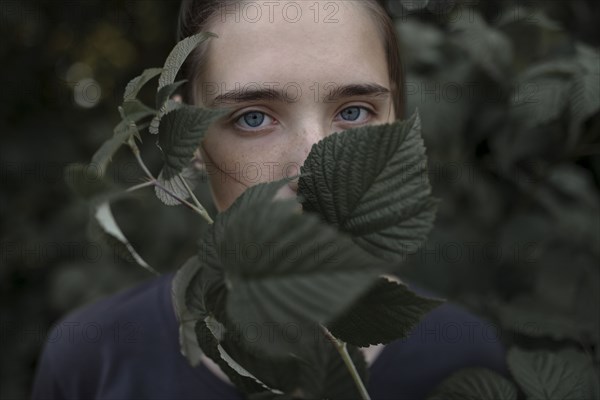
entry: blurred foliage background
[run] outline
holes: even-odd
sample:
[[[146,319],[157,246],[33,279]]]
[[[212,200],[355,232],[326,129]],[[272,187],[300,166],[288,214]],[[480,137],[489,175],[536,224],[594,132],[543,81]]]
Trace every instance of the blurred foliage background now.
[[[396,19],[407,70],[408,109],[420,108],[435,194],[443,200],[430,241],[399,273],[497,322],[507,344],[533,349],[556,350],[571,346],[592,356],[596,367],[600,359],[600,259],[600,89],[597,53],[600,39],[600,3],[593,0],[525,1],[487,0],[410,0],[385,2]],[[0,138],[0,398],[27,398],[39,352],[51,323],[71,309],[151,277],[146,271],[118,257],[87,237],[88,206],[68,189],[62,174],[67,163],[87,162],[120,118],[117,111],[125,84],[145,68],[160,66],[174,43],[179,1],[137,0],[36,1],[0,0],[0,19],[2,74]],[[203,225],[185,209],[163,207],[150,191],[134,201],[119,202],[114,213],[131,242],[151,265],[163,273],[176,269],[192,254]],[[111,174],[117,182],[135,184],[140,171],[128,154],[119,154]],[[152,143],[145,143],[149,166],[157,173],[161,160]],[[207,203],[210,196],[203,189],[201,197]]]

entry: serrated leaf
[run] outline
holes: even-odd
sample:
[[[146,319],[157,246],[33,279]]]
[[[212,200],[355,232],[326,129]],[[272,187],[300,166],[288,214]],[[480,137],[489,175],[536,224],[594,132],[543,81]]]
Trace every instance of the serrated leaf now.
[[[163,172],[161,171],[157,179],[162,185],[166,189],[180,198],[185,199],[189,198],[190,194],[186,187],[193,191],[202,180],[204,176],[202,171],[197,170],[192,166],[184,168],[181,173],[168,180],[164,179]],[[155,190],[156,195],[165,205],[172,206],[180,204],[179,200],[175,199],[171,194],[156,185]]]
[[[95,153],[92,158],[91,163],[93,165],[98,169],[100,176],[104,175],[107,166],[116,152],[131,138],[139,134],[136,124],[128,120],[123,120],[115,127],[113,136],[102,144],[102,145]]]
[[[256,326],[266,330],[272,327],[279,339],[283,337],[285,327],[294,326],[300,330],[306,329],[311,322],[325,322],[339,313],[366,290],[388,266],[378,262],[355,246],[351,240],[313,215],[299,214],[295,200],[279,201],[272,202],[272,196],[285,181],[280,181],[250,187],[227,211],[217,216],[211,230],[213,243],[204,242],[203,247],[213,247],[219,262],[225,272],[225,281],[228,289],[227,300],[227,313],[235,324],[239,325],[242,331],[249,326]],[[311,339],[306,333],[296,340],[269,340],[269,335],[264,335],[251,344],[270,354],[283,354],[298,346],[299,341]]]
[[[393,261],[403,260],[407,253],[414,252],[422,244],[433,224],[437,202],[430,195],[431,189],[427,178],[425,150],[420,132],[421,128],[419,116],[416,112],[409,120],[378,126],[367,126],[331,135],[313,146],[301,170],[298,192],[303,199],[304,211],[316,212],[329,223],[352,235],[356,244],[376,256]]]
[[[168,99],[160,108],[152,120],[149,127],[149,132],[152,134],[159,134],[160,123],[162,118],[169,113],[183,106],[183,104],[172,99]]]
[[[546,400],[565,399],[579,399],[581,395],[581,388],[582,384],[579,368],[572,364],[558,354],[547,351],[526,351],[516,348],[512,348],[508,353],[507,360],[509,369],[519,385],[530,399],[542,399]]]
[[[138,264],[154,274],[158,276],[158,272],[148,265],[145,260],[141,257],[129,242],[119,227],[113,216],[109,202],[103,202],[95,206],[93,213],[94,215],[94,220],[97,224],[97,225],[106,236],[105,241],[114,245],[122,248],[117,251],[124,249],[129,253]]]
[[[124,102],[120,109],[122,118],[125,120],[129,120],[137,123],[138,122],[143,119],[156,114],[157,111],[147,106],[135,98],[134,100],[129,100]]]
[[[455,373],[441,383],[436,389],[434,394],[428,397],[428,400],[517,400],[517,391],[515,386],[509,381],[497,373],[483,368],[468,368]]]
[[[223,110],[213,110],[200,108],[186,105],[182,105],[181,107],[169,113],[163,118],[160,130],[159,145],[163,152],[165,159],[165,165],[162,171],[163,179],[167,180],[179,174],[184,168],[188,166],[203,137],[211,123],[217,118],[223,114]]]
[[[443,303],[443,301],[422,297],[409,290],[407,286],[384,278],[379,278],[374,286],[342,315],[334,320],[328,327],[332,334],[339,339],[355,346],[364,347],[377,344],[387,344],[397,339],[405,337],[418,323],[423,316],[436,307]]]
[[[189,193],[182,179],[188,179],[192,182],[197,182],[195,171],[190,164],[207,129],[214,120],[222,115],[223,111],[205,109],[184,105],[165,116],[160,126],[159,145],[163,152],[165,164],[159,175],[158,180],[163,186],[172,191],[178,196],[184,198],[189,197]],[[157,195],[165,204],[170,205],[179,204],[169,195],[157,186],[155,191]]]
[[[212,37],[218,37],[214,33],[206,32],[202,32],[186,38],[177,43],[168,56],[163,67],[163,71],[160,76],[158,90],[159,90],[175,81],[176,76],[184,62],[189,55],[199,44]]]
[[[187,80],[181,80],[165,86],[158,90],[156,97],[156,107],[159,108],[168,100],[169,100],[175,91],[183,84],[187,82]]]
[[[174,277],[171,284],[171,294],[176,316],[179,323],[179,336],[180,352],[188,361],[193,368],[200,363],[202,354],[197,339],[195,331],[195,325],[198,320],[206,317],[206,311],[196,308],[192,310],[188,309],[186,302],[186,296],[187,290],[193,278],[197,273],[200,267],[198,257],[194,256],[187,261],[177,272]]]
[[[146,83],[156,76],[163,72],[163,68],[151,68],[143,71],[142,74],[132,79],[127,85],[124,94],[123,98],[124,102],[130,101],[136,99],[139,92],[143,87]]]

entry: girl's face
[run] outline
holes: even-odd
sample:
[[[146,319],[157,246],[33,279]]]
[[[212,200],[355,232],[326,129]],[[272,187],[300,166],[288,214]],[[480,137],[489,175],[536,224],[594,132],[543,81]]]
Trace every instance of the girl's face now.
[[[198,101],[205,107],[226,107],[232,110],[210,127],[203,142],[203,157],[207,167],[214,200],[219,211],[227,209],[246,188],[260,183],[298,175],[313,144],[333,133],[365,125],[391,122],[395,119],[386,58],[381,36],[367,9],[357,1],[318,2],[255,1],[242,3],[237,7],[222,10],[208,29],[220,36],[209,43],[205,73],[200,78]],[[283,188],[283,196],[295,196],[296,182]]]

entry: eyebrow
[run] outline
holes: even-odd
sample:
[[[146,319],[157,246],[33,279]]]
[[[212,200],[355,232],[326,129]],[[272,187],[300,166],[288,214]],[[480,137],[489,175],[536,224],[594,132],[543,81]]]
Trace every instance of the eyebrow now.
[[[270,88],[262,89],[237,89],[229,91],[217,96],[210,102],[210,106],[232,103],[239,103],[259,101],[266,101],[288,102],[289,100],[283,90]],[[325,97],[324,101],[329,102],[348,97],[361,96],[377,97],[390,95],[390,90],[376,83],[364,83],[359,84],[351,84],[334,87]]]
[[[334,101],[340,98],[352,97],[357,96],[364,96],[375,97],[388,95],[390,94],[390,90],[378,84],[372,83],[365,84],[352,84],[335,87],[325,98],[325,101]]]

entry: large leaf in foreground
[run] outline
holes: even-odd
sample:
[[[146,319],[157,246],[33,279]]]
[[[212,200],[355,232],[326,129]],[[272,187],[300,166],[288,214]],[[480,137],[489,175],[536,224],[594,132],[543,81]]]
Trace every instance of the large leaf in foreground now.
[[[419,117],[416,112],[409,120],[385,125],[363,127],[331,135],[314,145],[301,171],[298,190],[303,202],[304,210],[318,213],[328,222],[351,234],[358,245],[379,257],[395,261],[402,260],[407,253],[414,252],[421,245],[432,226],[435,215],[436,203],[430,196],[431,189],[427,178],[425,148],[420,134],[421,126]]]
[[[442,383],[436,390],[434,395],[428,397],[428,400],[517,400],[517,391],[514,385],[509,381],[497,373],[492,371],[480,368],[468,368],[455,373],[445,380]]]
[[[214,243],[204,243],[209,247],[214,246],[218,259],[224,270],[227,289],[227,313],[242,332],[253,326],[265,331],[272,329],[275,335],[262,335],[251,344],[273,354],[283,354],[293,350],[304,340],[310,340],[310,335],[306,330],[311,322],[326,322],[341,312],[374,283],[378,275],[388,270],[389,266],[379,262],[355,246],[349,238],[330,226],[321,222],[317,216],[299,213],[296,200],[273,201],[271,196],[281,182],[256,185],[247,190],[227,212],[218,215],[212,228]],[[281,340],[289,326],[302,333],[294,334],[294,340]]]
[[[243,390],[246,394],[260,392],[264,390],[264,387],[259,383],[254,378],[242,375],[238,372],[221,356],[219,340],[214,335],[204,320],[199,320],[195,326],[195,330],[198,340],[198,342],[204,354],[218,364],[221,370],[225,373],[238,389]]]
[[[298,392],[303,398],[312,399],[360,399],[360,394],[351,376],[340,355],[332,343],[323,337],[316,346],[305,349],[305,353],[300,355],[301,365],[299,372],[299,385]],[[348,352],[363,383],[367,384],[368,374],[366,362],[360,349],[354,346],[347,346]]]
[[[434,308],[443,303],[443,301],[422,297],[409,290],[407,286],[389,280],[381,277],[372,288],[363,296],[345,313],[333,321],[328,327],[334,336],[348,343],[362,347],[378,344],[386,344],[406,336],[418,323],[423,316]]]
[[[194,153],[198,148],[203,137],[210,124],[224,112],[220,110],[210,110],[187,105],[183,105],[164,116],[160,125],[160,132],[159,143],[164,155],[165,164],[158,178],[159,182],[180,197],[185,198],[189,196],[184,179],[188,178]],[[179,203],[157,186],[156,194],[166,205],[174,205]]]

